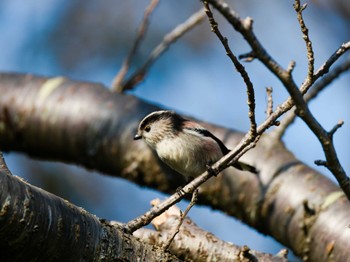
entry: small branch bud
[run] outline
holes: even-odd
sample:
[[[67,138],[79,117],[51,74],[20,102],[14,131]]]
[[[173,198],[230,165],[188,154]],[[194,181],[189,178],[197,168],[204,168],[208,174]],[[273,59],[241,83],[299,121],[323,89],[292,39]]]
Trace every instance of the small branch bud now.
[[[328,165],[328,163],[326,161],[322,160],[315,160],[314,163],[318,166],[323,166],[327,167]]]
[[[344,123],[344,122],[343,120],[339,120],[337,124],[328,132],[328,135],[332,138],[335,133]]]

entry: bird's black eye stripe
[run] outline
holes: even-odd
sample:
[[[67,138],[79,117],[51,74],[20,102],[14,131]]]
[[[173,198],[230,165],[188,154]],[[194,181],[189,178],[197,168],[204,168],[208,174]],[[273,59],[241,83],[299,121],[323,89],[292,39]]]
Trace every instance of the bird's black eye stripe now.
[[[151,128],[148,124],[147,127],[146,125],[144,129],[147,133],[148,132],[152,129]]]

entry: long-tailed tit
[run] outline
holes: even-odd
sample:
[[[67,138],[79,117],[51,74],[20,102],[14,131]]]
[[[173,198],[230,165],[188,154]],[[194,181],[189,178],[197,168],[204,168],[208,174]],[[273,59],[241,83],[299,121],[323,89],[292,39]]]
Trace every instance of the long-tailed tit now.
[[[133,140],[142,139],[158,154],[160,159],[173,169],[186,177],[195,178],[207,170],[208,166],[218,161],[224,155],[230,152],[223,142],[206,129],[197,123],[186,119],[171,111],[156,111],[146,116],[140,123],[136,134]],[[255,168],[247,164],[240,162],[236,162],[233,166],[238,169],[257,173]]]

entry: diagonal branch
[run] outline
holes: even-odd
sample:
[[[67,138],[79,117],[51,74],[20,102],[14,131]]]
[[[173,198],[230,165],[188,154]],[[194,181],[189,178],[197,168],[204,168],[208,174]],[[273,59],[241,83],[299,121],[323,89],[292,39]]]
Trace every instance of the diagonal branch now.
[[[186,261],[258,261],[281,262],[289,261],[287,257],[288,253],[288,249],[282,249],[279,254],[274,256],[256,251],[249,248],[246,252],[242,252],[243,247],[226,242],[218,238],[210,232],[206,231],[199,227],[188,217],[186,217],[184,222],[172,244],[169,246],[169,252],[176,255]],[[173,206],[152,221],[153,226],[155,227],[157,231],[145,228],[136,231],[132,234],[146,243],[154,244],[158,246],[163,246],[168,241],[169,237],[173,235],[173,231],[177,229],[177,224],[183,219],[183,215],[177,206]],[[158,202],[154,204],[157,204],[161,201],[158,199],[151,202]]]
[[[151,14],[155,8],[158,4],[159,0],[151,0],[151,1],[148,7],[146,8],[143,19],[138,30],[137,36],[128,55],[124,61],[122,66],[120,70],[114,79],[111,87],[113,91],[119,92],[123,92],[124,90],[122,83],[128,71],[131,62],[136,53],[143,38],[147,30],[149,22],[149,18]]]
[[[251,59],[255,58],[259,60],[274,74],[285,84],[295,84],[290,77],[290,75],[287,70],[283,69],[277,62],[266,50],[255,35],[253,31],[253,23],[251,18],[241,19],[237,13],[232,9],[229,6],[226,2],[217,0],[205,0],[209,3],[219,11],[234,28],[238,32],[241,34],[250,46],[252,50],[250,53]]]
[[[179,261],[176,257],[154,246],[143,243],[134,237],[122,232],[121,227],[111,226],[108,221],[100,219],[84,210],[61,198],[27,183],[20,178],[11,174],[0,152],[0,204],[1,208],[0,233],[1,261],[86,261],[87,257],[89,261],[135,261],[141,258],[145,261],[156,261],[162,259],[169,261]]]
[[[294,6],[295,10],[297,13],[297,18],[300,25],[300,26],[306,46],[308,62],[308,66],[307,81],[311,83],[312,81],[313,83],[314,71],[314,52],[312,47],[312,43],[309,37],[309,31],[306,25],[305,24],[302,14],[305,9],[306,9],[307,5],[308,4],[305,4],[301,6],[300,4],[300,0],[295,0]]]
[[[156,46],[153,50],[145,63],[125,81],[122,85],[124,90],[130,90],[137,84],[143,80],[146,74],[149,69],[158,58],[175,42],[186,33],[192,29],[203,21],[204,22],[205,14],[202,8],[200,10],[193,14],[184,22],[175,27],[171,32],[165,35],[161,43]]]
[[[341,165],[337,157],[336,151],[330,133],[326,131],[314,117],[308,107],[307,103],[303,98],[302,94],[299,89],[295,88],[287,88],[288,93],[289,92],[295,103],[296,109],[296,114],[305,122],[321,143],[324,152],[326,157],[327,167],[330,170],[337,180],[340,186],[346,195],[350,201],[350,183],[349,179]]]
[[[350,41],[347,42],[342,44],[331,56],[320,68],[316,71],[314,76],[315,80],[321,77],[327,73],[328,73],[331,66],[345,53],[350,49]]]
[[[244,67],[233,53],[230,48],[228,44],[228,39],[222,35],[218,27],[218,24],[215,19],[210,9],[208,2],[204,1],[203,2],[205,9],[207,15],[211,26],[211,30],[215,33],[221,42],[225,49],[227,56],[230,58],[236,69],[240,74],[246,85],[247,90],[248,102],[249,111],[248,114],[250,122],[250,134],[254,139],[257,135],[257,126],[255,118],[255,94],[253,85],[251,81],[247,72]]]
[[[326,87],[342,74],[350,69],[350,59],[348,59],[344,61],[344,62],[337,66],[333,68],[333,70],[328,73],[321,79],[314,84],[304,96],[304,101],[308,102],[312,100],[318,96]],[[295,120],[296,116],[293,109],[286,114],[286,116],[280,121],[280,125],[279,128],[272,131],[274,136],[277,138],[275,139],[281,139],[285,133],[287,129]]]

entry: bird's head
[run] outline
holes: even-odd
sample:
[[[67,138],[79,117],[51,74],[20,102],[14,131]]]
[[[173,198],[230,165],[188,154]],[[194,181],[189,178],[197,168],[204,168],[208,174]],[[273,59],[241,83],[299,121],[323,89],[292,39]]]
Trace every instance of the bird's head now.
[[[134,137],[134,141],[142,138],[151,148],[155,149],[158,143],[164,139],[170,139],[176,137],[177,133],[182,130],[183,123],[185,120],[184,118],[172,111],[163,110],[161,111],[156,111],[146,116],[140,123],[138,127],[137,133]]]

